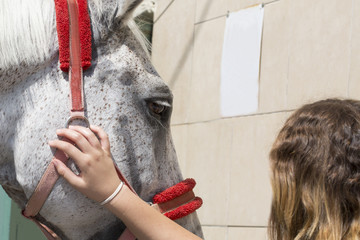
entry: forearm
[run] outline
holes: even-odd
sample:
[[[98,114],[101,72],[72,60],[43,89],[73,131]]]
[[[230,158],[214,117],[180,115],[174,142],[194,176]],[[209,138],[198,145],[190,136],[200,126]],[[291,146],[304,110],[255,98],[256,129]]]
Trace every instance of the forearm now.
[[[179,239],[199,240],[200,238],[183,228],[179,225],[164,216],[151,207],[137,196],[126,186],[124,186],[120,193],[110,202],[105,206],[118,217],[119,217],[138,239],[143,240],[165,240],[172,239],[174,240]]]

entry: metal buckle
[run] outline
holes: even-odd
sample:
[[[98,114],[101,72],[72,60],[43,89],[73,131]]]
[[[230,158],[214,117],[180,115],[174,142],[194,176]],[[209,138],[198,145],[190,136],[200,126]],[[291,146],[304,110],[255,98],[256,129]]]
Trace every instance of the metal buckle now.
[[[85,124],[87,128],[90,128],[90,123],[88,119],[84,116],[71,116],[71,118],[70,116],[66,122],[65,127],[66,128],[68,128],[71,122],[73,122],[75,120],[82,120]]]

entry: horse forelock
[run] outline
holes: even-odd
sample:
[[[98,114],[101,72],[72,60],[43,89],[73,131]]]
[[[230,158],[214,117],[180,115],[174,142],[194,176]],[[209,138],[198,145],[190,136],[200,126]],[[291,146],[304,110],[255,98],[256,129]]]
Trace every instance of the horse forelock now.
[[[58,51],[58,46],[56,30],[55,7],[53,0],[2,0],[0,3],[0,27],[1,31],[0,38],[0,72],[16,67],[33,66],[37,66],[49,61]],[[144,48],[148,47],[133,21],[131,13],[142,0],[88,0],[88,4],[94,40],[95,42],[120,27],[126,25],[131,29]]]
[[[19,65],[33,65],[39,62],[43,62],[50,58],[51,50],[51,44],[54,39],[55,14],[53,1],[43,0],[26,1],[16,0],[5,0],[0,2],[0,27],[2,34],[0,34],[0,68],[3,69]]]

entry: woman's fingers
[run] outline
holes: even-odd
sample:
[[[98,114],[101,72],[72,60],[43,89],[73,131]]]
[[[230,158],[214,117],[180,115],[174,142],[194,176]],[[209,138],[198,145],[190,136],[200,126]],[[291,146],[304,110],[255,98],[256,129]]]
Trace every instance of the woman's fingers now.
[[[110,144],[108,136],[106,132],[101,128],[97,126],[93,125],[91,125],[90,128],[93,132],[97,134],[97,135],[100,139],[100,142],[103,149],[109,151],[110,153]]]
[[[76,144],[82,152],[86,153],[87,152],[91,152],[93,148],[89,142],[81,132],[78,132],[74,130],[68,129],[58,129],[56,132],[58,136],[64,137],[70,140]]]
[[[80,126],[73,125],[69,126],[70,129],[75,131],[79,133],[85,137],[92,146],[97,148],[101,146],[99,141],[95,134],[94,135],[93,131],[88,128],[87,128]]]
[[[62,140],[56,140],[49,142],[50,146],[65,152],[68,156],[72,158],[81,171],[81,175],[76,175],[61,162],[55,160],[56,168],[60,175],[64,177],[71,185],[88,197],[96,201],[101,201],[110,195],[119,184],[120,181],[117,174],[111,157],[109,140],[107,134],[99,127],[93,126],[89,129],[77,126],[71,126],[70,129],[61,129],[57,131],[58,135],[65,138]]]
[[[73,173],[64,163],[56,159],[54,159],[53,162],[56,169],[59,175],[63,177],[66,180],[73,186],[78,189],[80,189],[83,187],[84,183],[82,179],[78,176]]]
[[[71,158],[72,158],[82,171],[86,166],[86,164],[83,160],[85,155],[76,147],[72,144],[66,141],[62,140],[52,140],[54,141],[49,141],[49,145],[54,148],[58,149],[64,152]]]

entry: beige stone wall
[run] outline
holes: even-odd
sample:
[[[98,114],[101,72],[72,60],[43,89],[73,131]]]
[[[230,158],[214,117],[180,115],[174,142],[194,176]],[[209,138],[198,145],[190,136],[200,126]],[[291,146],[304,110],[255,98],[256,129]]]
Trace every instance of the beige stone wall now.
[[[360,0],[279,0],[275,1],[249,0],[158,0],[155,18],[153,42],[153,61],[161,76],[167,81],[174,93],[174,110],[172,120],[172,133],[184,177],[194,177],[198,182],[196,193],[204,199],[204,205],[198,212],[204,231],[206,239],[249,240],[266,240],[266,229],[271,197],[271,190],[269,182],[268,153],[275,136],[285,120],[294,109],[305,103],[328,97],[359,98],[360,88]],[[223,39],[227,12],[234,12],[259,3],[264,3],[264,18],[259,85],[259,102],[258,111],[254,114],[229,118],[222,118],[220,112],[220,71]]]

